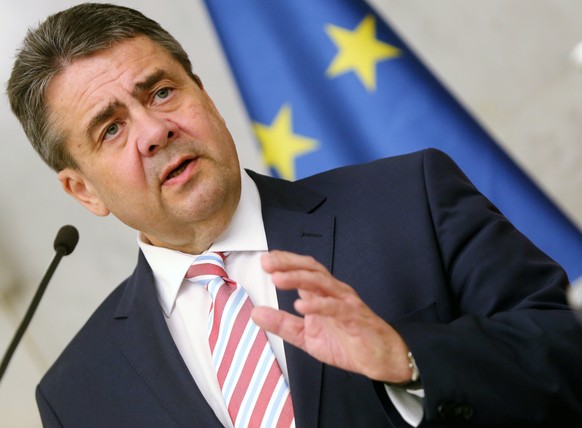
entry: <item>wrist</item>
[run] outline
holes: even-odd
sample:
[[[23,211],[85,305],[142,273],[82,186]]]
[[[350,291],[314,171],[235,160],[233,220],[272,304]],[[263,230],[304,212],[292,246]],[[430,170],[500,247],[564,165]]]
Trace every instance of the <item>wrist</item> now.
[[[401,361],[405,361],[405,362],[399,371],[398,381],[394,378],[390,381],[384,381],[385,384],[394,387],[410,389],[416,389],[421,387],[420,377],[420,373],[416,364],[416,362],[412,353],[407,347],[402,355],[403,357]]]

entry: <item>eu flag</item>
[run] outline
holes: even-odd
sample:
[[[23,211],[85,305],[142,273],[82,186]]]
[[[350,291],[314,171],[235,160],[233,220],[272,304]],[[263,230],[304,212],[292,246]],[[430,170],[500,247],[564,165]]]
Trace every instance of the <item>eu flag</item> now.
[[[335,167],[401,154],[429,147],[438,148],[450,155],[479,189],[527,236],[539,247],[564,266],[572,280],[582,276],[582,234],[524,173],[431,73],[388,25],[362,0],[206,0],[206,4],[237,82],[265,161],[274,175],[292,180]]]

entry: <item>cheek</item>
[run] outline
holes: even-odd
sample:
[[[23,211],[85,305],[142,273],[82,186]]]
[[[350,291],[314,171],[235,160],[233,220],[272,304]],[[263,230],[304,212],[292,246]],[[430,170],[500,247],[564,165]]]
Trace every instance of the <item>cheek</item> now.
[[[182,104],[181,108],[173,116],[174,122],[183,130],[192,135],[206,135],[222,133],[226,129],[226,125],[223,119],[212,105],[201,101],[190,100],[189,102]]]
[[[99,187],[101,192],[113,198],[127,197],[132,198],[136,196],[147,188],[147,181],[145,172],[142,163],[136,160],[131,161],[121,156],[117,157],[112,157],[107,160],[91,167],[93,174],[96,178],[95,182]]]

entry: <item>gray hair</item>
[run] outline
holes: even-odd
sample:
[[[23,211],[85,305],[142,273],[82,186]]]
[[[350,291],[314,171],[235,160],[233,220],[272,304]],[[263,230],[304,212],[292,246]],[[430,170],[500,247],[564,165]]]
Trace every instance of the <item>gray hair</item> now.
[[[31,144],[45,162],[57,172],[69,167],[77,169],[77,164],[67,149],[65,142],[66,134],[55,124],[47,105],[46,92],[53,78],[75,60],[108,48],[118,42],[140,35],[144,35],[167,50],[172,57],[177,60],[198,85],[202,86],[198,77],[193,73],[190,60],[179,42],[157,23],[135,10],[117,5],[94,3],[83,3],[50,16],[36,28],[29,30],[17,54],[12,73],[7,86],[7,92],[12,110],[22,125]]]

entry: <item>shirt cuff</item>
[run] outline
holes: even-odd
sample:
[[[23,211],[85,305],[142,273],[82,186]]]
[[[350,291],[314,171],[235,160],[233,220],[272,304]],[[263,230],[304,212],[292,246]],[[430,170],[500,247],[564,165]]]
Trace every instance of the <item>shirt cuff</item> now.
[[[416,427],[421,423],[424,415],[423,405],[424,393],[424,389],[409,390],[401,387],[394,387],[384,384],[388,396],[403,419],[410,425]]]

